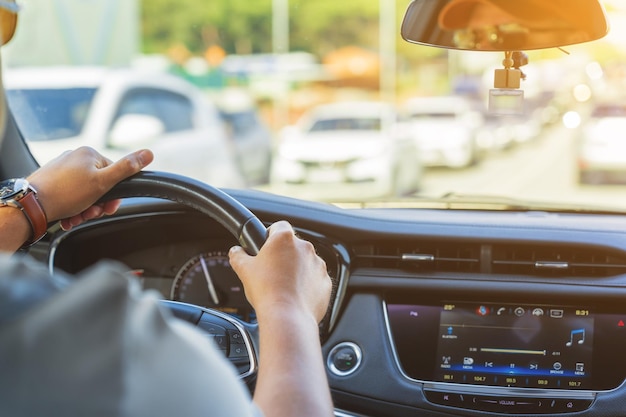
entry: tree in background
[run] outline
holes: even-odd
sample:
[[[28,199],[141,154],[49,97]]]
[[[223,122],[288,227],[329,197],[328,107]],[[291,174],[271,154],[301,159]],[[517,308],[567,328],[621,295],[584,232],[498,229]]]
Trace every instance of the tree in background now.
[[[147,53],[156,53],[165,51],[174,44],[183,44],[193,53],[200,54],[212,45],[218,44],[228,53],[246,54],[251,53],[267,53],[272,51],[272,0],[143,0],[142,5],[143,28],[142,26],[143,50]],[[290,43],[292,50],[311,52],[320,57],[341,46],[355,45],[376,50],[378,43],[378,0],[290,0],[289,5],[291,38]]]
[[[272,0],[142,0],[142,24],[143,53],[164,53],[185,48],[194,56],[207,56],[208,51],[217,48],[226,54],[272,53]],[[290,37],[289,44],[291,51],[302,51],[312,53],[322,62],[331,52],[347,47],[357,47],[377,55],[379,48],[379,0],[289,0]],[[396,49],[398,64],[398,87],[416,85],[418,79],[425,79],[423,67],[426,62],[446,62],[446,52],[441,49],[412,45],[402,41],[399,34],[402,17],[410,0],[395,0],[397,13],[396,29],[397,35]],[[438,63],[430,73],[443,73]]]
[[[271,50],[271,0],[161,0],[142,0],[142,27],[143,51],[147,53],[162,53],[167,50],[174,44],[184,44],[192,53],[200,55],[213,45],[218,45],[229,53],[246,54],[256,52],[266,52]]]

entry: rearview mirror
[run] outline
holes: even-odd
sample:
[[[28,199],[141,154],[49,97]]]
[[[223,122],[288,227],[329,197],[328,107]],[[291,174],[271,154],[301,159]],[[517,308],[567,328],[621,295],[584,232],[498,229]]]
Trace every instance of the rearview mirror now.
[[[596,40],[606,35],[608,31],[608,23],[604,9],[598,0],[413,0],[406,11],[400,34],[407,41],[419,44],[451,49],[483,51],[521,51],[559,47]]]

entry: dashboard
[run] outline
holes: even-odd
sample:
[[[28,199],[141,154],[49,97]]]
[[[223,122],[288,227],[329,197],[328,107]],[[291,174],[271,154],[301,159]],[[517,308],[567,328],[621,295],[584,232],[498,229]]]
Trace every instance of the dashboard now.
[[[599,214],[408,209],[345,209],[246,190],[227,190],[267,224],[284,218],[292,223],[300,236],[312,242],[326,263],[333,282],[332,300],[320,330],[329,381],[338,416],[478,416],[488,412],[506,415],[542,415],[576,413],[595,416],[618,415],[626,398],[626,258],[626,216]],[[163,298],[215,309],[246,324],[255,324],[255,316],[226,257],[235,239],[214,221],[175,203],[147,198],[127,199],[116,215],[87,223],[68,232],[57,231],[33,248],[33,254],[46,260],[51,267],[76,274],[104,257],[123,263],[147,290],[158,291]]]

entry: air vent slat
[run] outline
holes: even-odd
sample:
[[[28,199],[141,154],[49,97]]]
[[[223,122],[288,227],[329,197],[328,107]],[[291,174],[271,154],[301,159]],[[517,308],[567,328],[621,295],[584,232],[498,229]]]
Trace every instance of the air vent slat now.
[[[436,259],[434,255],[424,254],[402,254],[402,260],[405,261],[429,262],[435,261],[435,259]]]
[[[536,269],[551,269],[555,270],[559,269],[563,270],[564,269],[568,269],[570,266],[568,262],[543,261],[536,261],[534,265]]]

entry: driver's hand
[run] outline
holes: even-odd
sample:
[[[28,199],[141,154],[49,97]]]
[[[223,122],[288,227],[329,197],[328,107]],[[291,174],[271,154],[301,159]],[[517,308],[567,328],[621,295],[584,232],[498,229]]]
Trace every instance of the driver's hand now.
[[[114,162],[103,156],[93,149],[88,147],[82,147],[72,151],[68,151],[43,166],[28,177],[29,181],[37,191],[40,202],[47,216],[49,222],[61,220],[61,227],[67,230],[85,221],[115,212],[119,206],[120,200],[115,200],[100,204],[95,204],[97,200],[119,182],[128,177],[138,172],[154,160],[153,152],[144,149],[134,152]]]
[[[300,310],[310,315],[319,323],[324,316],[328,306],[332,285],[324,262],[316,253],[312,244],[295,236],[294,231],[290,224],[281,220],[268,228],[268,237],[257,256],[249,256],[239,245],[230,249],[229,256],[231,265],[243,283],[247,298],[254,308],[260,323],[265,314],[276,313],[281,310],[286,314]]]

